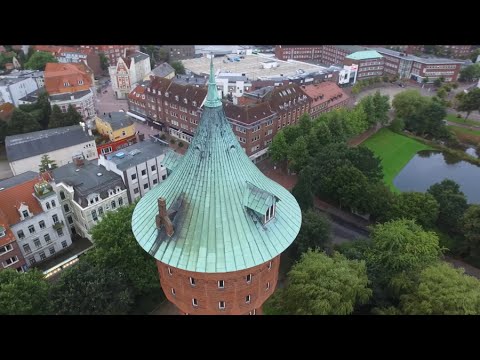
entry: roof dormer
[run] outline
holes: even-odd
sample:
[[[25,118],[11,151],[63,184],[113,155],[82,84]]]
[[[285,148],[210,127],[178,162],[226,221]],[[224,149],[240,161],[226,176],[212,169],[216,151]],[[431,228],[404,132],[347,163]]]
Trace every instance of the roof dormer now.
[[[28,205],[24,204],[26,203],[21,203],[17,210],[19,211],[20,215],[20,217],[22,221],[34,215],[30,212]]]
[[[276,204],[279,200],[275,195],[256,186],[249,182],[247,182],[247,188],[245,194],[243,203],[246,208],[263,224],[265,224],[272,220],[275,216],[276,210]]]

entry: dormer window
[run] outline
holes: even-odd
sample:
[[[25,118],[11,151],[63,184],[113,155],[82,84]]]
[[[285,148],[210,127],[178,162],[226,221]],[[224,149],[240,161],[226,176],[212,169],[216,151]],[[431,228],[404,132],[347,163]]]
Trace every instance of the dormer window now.
[[[120,193],[121,191],[121,189],[118,185],[115,189],[116,193]]]
[[[83,83],[83,80],[78,80],[78,85],[83,85],[84,81]]]
[[[193,101],[192,104],[195,108],[197,106],[197,102],[195,101]]]
[[[169,97],[169,93],[167,92],[165,92],[165,97],[169,98],[167,97]]]
[[[24,219],[29,217],[29,213],[28,210],[23,210],[22,213]]]
[[[64,82],[64,86],[67,87],[71,86],[70,85],[68,82]]]
[[[274,217],[275,213],[275,204],[272,204],[268,209],[265,215],[265,218],[264,223],[266,223],[272,219]]]
[[[187,98],[184,98],[184,103],[187,104],[188,102]]]

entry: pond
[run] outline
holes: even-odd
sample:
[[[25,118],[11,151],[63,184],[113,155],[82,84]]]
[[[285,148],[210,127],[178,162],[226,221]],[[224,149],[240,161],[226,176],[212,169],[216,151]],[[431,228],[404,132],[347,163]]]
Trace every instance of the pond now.
[[[430,186],[447,178],[457,182],[460,186],[460,190],[464,192],[467,197],[469,203],[476,203],[480,204],[480,167],[438,151],[431,151],[427,150],[418,152],[394,179],[393,183],[400,191],[414,191],[425,192]]]

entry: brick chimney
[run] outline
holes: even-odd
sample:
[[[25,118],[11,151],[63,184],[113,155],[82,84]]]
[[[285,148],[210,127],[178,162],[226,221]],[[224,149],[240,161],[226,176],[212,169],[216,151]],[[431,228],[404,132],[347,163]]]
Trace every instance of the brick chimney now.
[[[164,198],[159,198],[158,201],[159,214],[156,217],[156,224],[157,228],[161,228],[162,224],[165,228],[166,233],[170,238],[174,233],[174,228],[172,223],[168,215],[167,209],[166,206],[166,199]]]

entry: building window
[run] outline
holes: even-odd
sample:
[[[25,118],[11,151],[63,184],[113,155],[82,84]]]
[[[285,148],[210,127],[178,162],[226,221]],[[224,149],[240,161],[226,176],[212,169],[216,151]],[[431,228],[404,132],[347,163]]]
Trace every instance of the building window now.
[[[103,215],[104,211],[103,212],[103,208],[101,205],[98,209],[98,215],[101,216]]]
[[[149,186],[147,182],[146,185],[145,183],[143,187],[145,188],[143,189],[148,189]]]
[[[137,194],[139,193],[139,188],[137,187],[135,188],[134,189],[134,193]]]
[[[249,315],[256,315],[256,309],[254,309],[254,310],[249,312]]]
[[[272,261],[270,261],[268,265],[268,270],[271,270],[272,266]]]
[[[23,249],[26,254],[31,253],[31,249],[29,245],[30,244],[24,244],[23,247]]]
[[[42,219],[39,223],[39,227],[42,229],[45,229],[46,225],[45,227],[45,223]]]
[[[45,255],[44,251],[42,251],[38,254],[40,255],[40,259],[42,260],[46,259],[46,255]]]
[[[65,200],[65,195],[64,191],[60,191],[60,196],[61,200]]]
[[[32,256],[28,258],[30,265],[34,265],[36,262],[35,258],[36,257]]]
[[[67,241],[63,241],[61,242],[62,248],[66,248],[68,245],[67,246]]]
[[[98,219],[97,215],[96,210],[92,210],[92,213],[91,211],[93,221],[97,221]]]
[[[189,278],[190,284],[191,286],[195,286],[195,279],[191,277]]]
[[[131,177],[132,180],[136,180],[137,176],[136,174],[132,174]]]
[[[166,179],[166,175],[162,175],[162,180],[165,180]]]
[[[176,294],[175,289],[173,288],[171,288],[171,292],[174,297]]]
[[[218,283],[218,288],[219,288],[223,289],[224,287],[224,280],[219,280]]]
[[[225,310],[226,305],[225,302],[226,301],[219,301],[219,309],[221,310]]]
[[[44,237],[45,242],[47,243],[51,242],[50,234],[45,234]]]
[[[47,210],[49,210],[51,207],[49,202],[46,202],[45,205]]]
[[[30,225],[28,228],[28,229],[30,233],[31,234],[35,233],[35,229],[33,225]]]
[[[247,295],[245,298],[245,303],[249,304],[251,301],[251,295]]]
[[[266,287],[265,291],[266,290],[267,292],[270,288],[270,282],[267,282]]]
[[[64,204],[64,208],[65,212],[69,212],[70,210],[68,204]]]
[[[67,219],[69,224],[73,224],[73,220],[72,216],[68,216]]]
[[[198,306],[198,302],[196,298],[193,298],[192,300],[192,304],[195,308],[196,307]]]
[[[264,223],[266,223],[272,219],[274,217],[275,213],[275,204],[272,204],[267,210],[267,211],[264,218]]]
[[[49,248],[49,251],[50,255],[53,255],[55,252],[54,246],[53,246]]]
[[[153,179],[153,183],[155,186],[158,182],[158,180],[157,179]]]
[[[23,230],[19,230],[17,233],[17,235],[19,239],[23,239],[25,236]]]
[[[125,136],[126,134],[126,132],[124,131],[122,131],[122,136]]]
[[[52,217],[52,219],[55,224],[59,222],[58,217],[55,213]]]
[[[116,202],[113,200],[111,203],[111,208],[114,209],[116,208]]]
[[[35,240],[34,238],[34,243],[37,249],[41,247],[41,243],[39,239],[40,238],[36,238]]]
[[[121,196],[118,200],[118,205],[121,206],[123,205],[123,199]]]
[[[156,171],[156,166],[154,165],[151,166],[151,171],[154,172]]]
[[[9,258],[5,261],[7,265],[8,266],[9,266],[17,262],[18,262],[18,257],[16,256],[12,256],[14,257]],[[5,265],[4,267],[6,267]]]
[[[252,274],[248,274],[246,277],[246,280],[249,285],[252,281]]]
[[[56,205],[56,203],[53,199],[51,202],[52,207],[55,207]]]
[[[57,229],[57,232],[58,236],[63,236],[64,234],[62,228],[58,228],[60,229]]]

